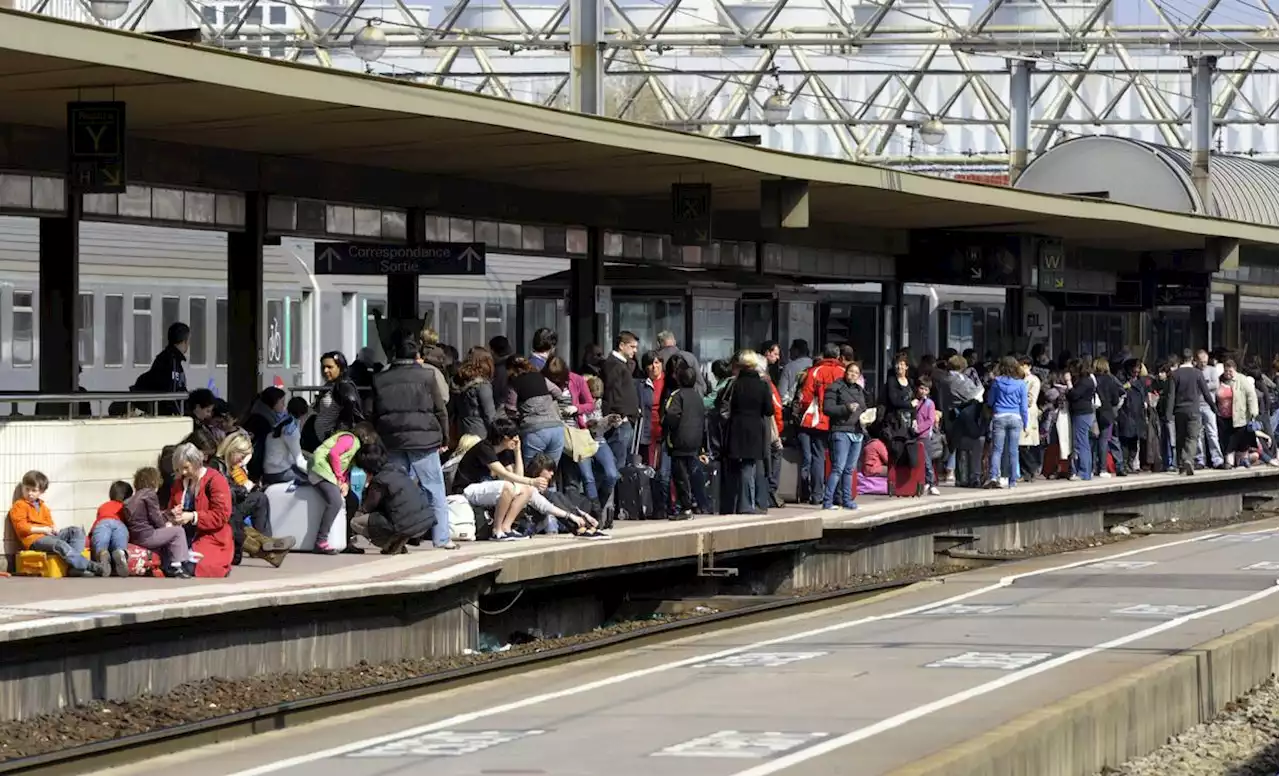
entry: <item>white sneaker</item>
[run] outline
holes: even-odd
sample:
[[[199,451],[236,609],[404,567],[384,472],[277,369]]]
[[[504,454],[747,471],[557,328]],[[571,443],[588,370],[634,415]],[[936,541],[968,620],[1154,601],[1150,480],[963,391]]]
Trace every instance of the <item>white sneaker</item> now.
[[[1098,478],[1104,479],[1108,479],[1112,477],[1112,474],[1108,471],[1103,471],[1098,474]]]
[[[928,494],[933,496],[937,496],[941,495],[940,490],[935,486],[929,486],[927,490]]]
[[[997,479],[998,488],[1002,489],[1008,489],[1009,485],[1008,478],[1002,476]]]

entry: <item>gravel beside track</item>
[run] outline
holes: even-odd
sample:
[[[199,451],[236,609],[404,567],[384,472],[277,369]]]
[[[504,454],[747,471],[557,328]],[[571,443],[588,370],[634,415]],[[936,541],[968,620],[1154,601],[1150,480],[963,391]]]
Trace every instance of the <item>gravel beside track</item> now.
[[[1188,730],[1154,752],[1126,763],[1121,767],[1104,769],[1100,776],[1275,776],[1278,770],[1277,753],[1277,717],[1280,712],[1275,676],[1241,699],[1229,704],[1216,719]]]
[[[275,674],[235,680],[215,678],[182,686],[162,696],[146,696],[123,702],[94,702],[30,720],[0,722],[0,762],[132,735],[327,694],[377,686],[485,663],[501,664],[502,659],[587,643],[618,634],[642,630],[672,621],[692,619],[716,613],[714,609],[704,607],[698,611],[675,615],[655,615],[642,619],[608,623],[592,631],[572,636],[549,638],[511,646],[507,651],[424,658],[377,664],[362,663],[344,670],[317,670],[296,674]],[[962,561],[924,566],[911,566],[851,578],[839,585],[805,588],[792,592],[797,597],[888,582],[912,582],[967,570]],[[1022,549],[1014,557],[1044,556],[1124,541],[1137,536],[1107,534],[1058,540]],[[1274,501],[1260,510],[1247,511],[1229,520],[1186,520],[1154,526],[1162,533],[1178,533],[1211,529],[1260,519],[1274,513]]]

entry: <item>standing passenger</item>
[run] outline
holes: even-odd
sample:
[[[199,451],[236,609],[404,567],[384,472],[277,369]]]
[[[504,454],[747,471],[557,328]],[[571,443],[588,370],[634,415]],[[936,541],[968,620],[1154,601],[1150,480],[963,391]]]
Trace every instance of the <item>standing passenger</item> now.
[[[615,339],[614,349],[602,364],[601,374],[604,385],[602,408],[604,418],[610,425],[610,429],[606,434],[606,439],[620,467],[629,464],[632,458],[632,445],[636,432],[641,408],[634,375],[634,362],[638,348],[638,338],[630,331],[621,331]]]
[[[377,431],[389,452],[389,460],[417,481],[435,514],[436,522],[432,529],[432,541],[437,548],[456,549],[457,545],[451,541],[449,517],[440,452],[446,448],[444,434],[448,424],[447,407],[437,402],[438,384],[444,380],[433,365],[417,363],[419,343],[411,332],[401,331],[396,336],[396,357],[388,367],[373,378],[372,405]]]

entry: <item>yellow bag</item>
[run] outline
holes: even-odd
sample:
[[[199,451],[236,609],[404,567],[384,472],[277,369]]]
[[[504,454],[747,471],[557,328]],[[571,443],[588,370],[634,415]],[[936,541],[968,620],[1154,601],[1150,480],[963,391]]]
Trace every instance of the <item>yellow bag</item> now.
[[[592,458],[598,450],[598,443],[589,431],[584,429],[573,428],[565,426],[565,447],[575,463]]]

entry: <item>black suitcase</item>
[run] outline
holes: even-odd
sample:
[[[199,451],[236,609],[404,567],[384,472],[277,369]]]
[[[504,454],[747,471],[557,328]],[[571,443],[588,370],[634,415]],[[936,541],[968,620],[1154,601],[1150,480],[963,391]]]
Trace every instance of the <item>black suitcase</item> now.
[[[652,477],[652,469],[646,466],[631,464],[620,469],[620,478],[614,490],[613,497],[616,506],[615,515],[618,520],[637,520],[652,519],[654,512]]]

